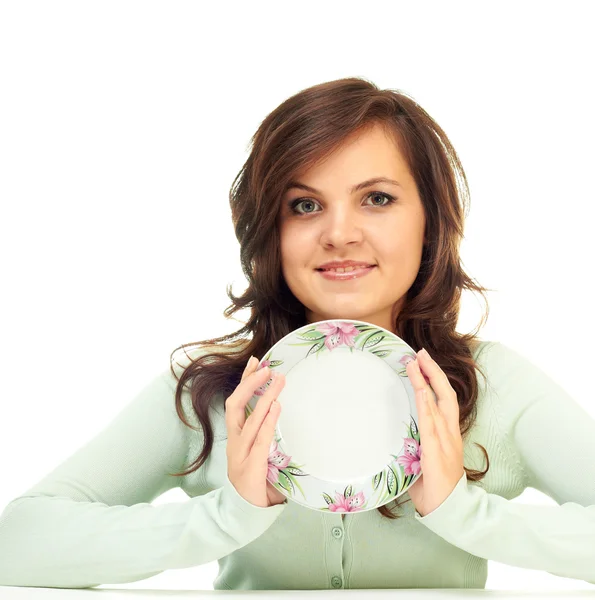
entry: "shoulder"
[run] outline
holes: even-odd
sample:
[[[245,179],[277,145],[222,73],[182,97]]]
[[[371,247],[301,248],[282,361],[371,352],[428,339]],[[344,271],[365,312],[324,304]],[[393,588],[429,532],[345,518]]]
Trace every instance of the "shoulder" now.
[[[498,414],[508,423],[514,423],[526,409],[541,399],[552,396],[561,397],[567,395],[563,388],[549,375],[526,355],[507,344],[497,341],[491,341],[486,343],[478,354],[477,362],[481,367],[487,378],[485,392],[490,399]]]
[[[510,346],[499,341],[483,341],[478,346],[474,354],[475,360],[490,374],[490,378],[495,382],[504,383],[501,380],[518,382],[519,379],[526,380],[529,375],[531,383],[537,384],[547,379],[547,375],[533,362],[525,355]]]
[[[480,354],[484,351],[486,347],[495,342],[478,339],[475,339],[470,345],[470,349],[473,357],[476,361]]]
[[[517,377],[528,363],[528,359],[515,350],[511,347],[497,340],[479,341],[473,352],[474,359],[485,374],[489,381],[491,387],[496,386],[501,387],[502,384]]]

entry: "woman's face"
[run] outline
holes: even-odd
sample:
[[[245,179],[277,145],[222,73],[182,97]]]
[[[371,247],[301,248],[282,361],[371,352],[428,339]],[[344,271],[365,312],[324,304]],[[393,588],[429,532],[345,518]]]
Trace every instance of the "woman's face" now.
[[[421,262],[425,228],[425,214],[415,183],[398,148],[381,126],[377,125],[372,129],[355,136],[323,162],[293,179],[304,187],[292,186],[285,191],[279,216],[282,272],[289,289],[305,307],[307,322],[338,318],[364,320],[394,332],[391,312],[396,303],[395,316],[403,305],[406,293],[416,279]],[[360,260],[375,266],[362,277],[340,280],[327,279],[317,269],[327,261]],[[394,180],[400,184],[376,183],[355,191],[353,187],[376,176]]]

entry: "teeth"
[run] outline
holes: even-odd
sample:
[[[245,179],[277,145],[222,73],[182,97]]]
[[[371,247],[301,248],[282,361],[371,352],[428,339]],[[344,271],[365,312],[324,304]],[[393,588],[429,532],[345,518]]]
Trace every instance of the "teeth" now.
[[[358,267],[348,266],[350,267],[340,268],[335,268],[325,269],[323,270],[337,272],[339,273],[348,272],[352,271],[356,269],[363,268],[363,265],[362,267]]]

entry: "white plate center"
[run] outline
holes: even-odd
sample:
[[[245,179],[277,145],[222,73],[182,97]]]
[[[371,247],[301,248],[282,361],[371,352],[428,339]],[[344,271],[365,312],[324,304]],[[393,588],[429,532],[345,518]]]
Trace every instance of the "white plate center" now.
[[[307,473],[324,481],[346,482],[371,476],[382,470],[392,460],[391,453],[396,455],[401,451],[410,421],[409,398],[399,376],[384,361],[367,352],[339,347],[330,351],[324,350],[298,362],[286,375],[286,384],[279,397],[282,409],[278,424],[285,451],[292,457],[292,462],[302,465]]]

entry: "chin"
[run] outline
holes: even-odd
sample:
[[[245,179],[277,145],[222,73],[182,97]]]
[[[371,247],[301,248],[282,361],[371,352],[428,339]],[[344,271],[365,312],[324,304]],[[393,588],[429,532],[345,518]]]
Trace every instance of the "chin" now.
[[[332,310],[322,311],[320,310],[315,313],[319,316],[315,319],[316,321],[333,319],[347,319],[367,321],[366,317],[373,313],[375,311],[363,310],[361,307],[357,308],[349,308],[347,307],[343,309],[337,308]]]

